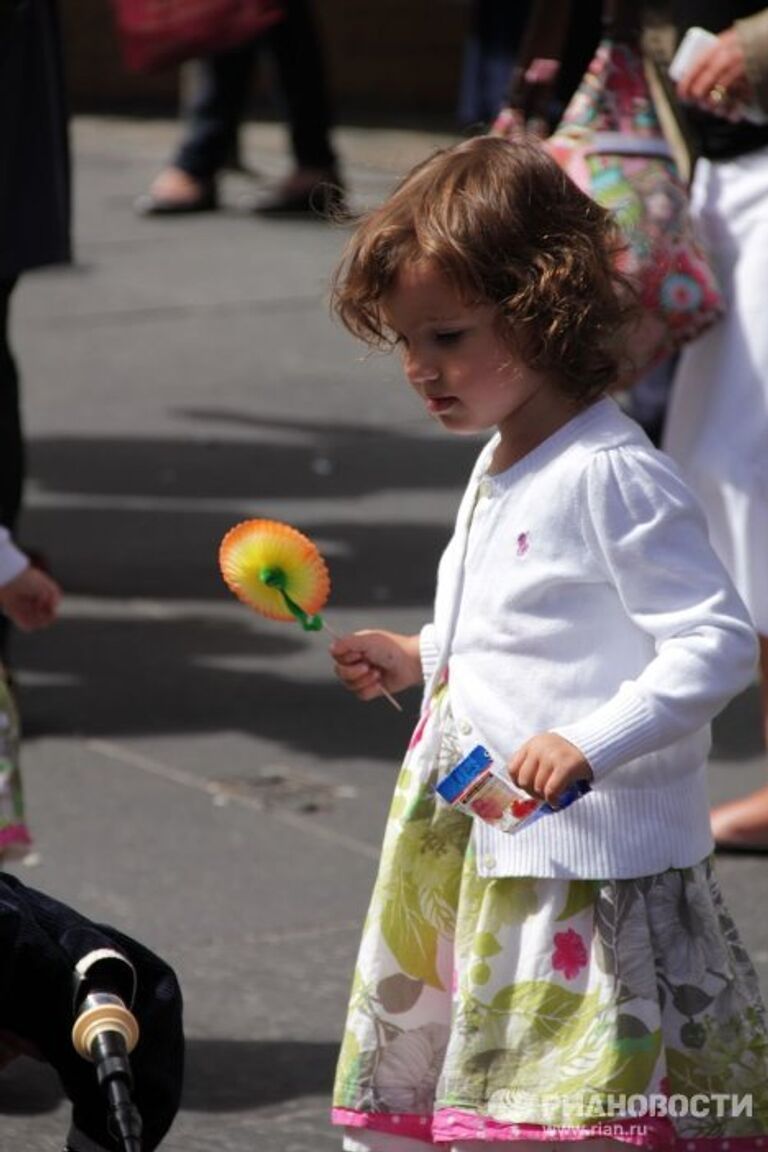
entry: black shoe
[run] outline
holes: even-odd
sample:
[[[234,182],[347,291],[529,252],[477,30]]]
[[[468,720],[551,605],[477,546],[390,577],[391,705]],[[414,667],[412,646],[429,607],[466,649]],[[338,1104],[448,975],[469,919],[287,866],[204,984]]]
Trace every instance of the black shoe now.
[[[337,220],[345,218],[348,214],[343,187],[329,178],[319,180],[300,191],[280,189],[258,202],[253,210],[256,215],[275,218],[290,217],[311,217]]]

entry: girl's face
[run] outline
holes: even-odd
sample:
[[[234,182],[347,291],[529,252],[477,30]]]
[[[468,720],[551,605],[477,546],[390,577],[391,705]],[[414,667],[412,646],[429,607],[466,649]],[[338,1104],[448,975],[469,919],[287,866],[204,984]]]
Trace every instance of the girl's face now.
[[[526,366],[502,339],[496,326],[497,308],[491,304],[467,305],[450,282],[427,260],[404,265],[384,302],[385,317],[401,344],[405,375],[423,401],[429,413],[454,433],[474,433],[497,427],[503,440],[496,462],[497,468],[509,466],[572,417],[575,404],[549,377]]]

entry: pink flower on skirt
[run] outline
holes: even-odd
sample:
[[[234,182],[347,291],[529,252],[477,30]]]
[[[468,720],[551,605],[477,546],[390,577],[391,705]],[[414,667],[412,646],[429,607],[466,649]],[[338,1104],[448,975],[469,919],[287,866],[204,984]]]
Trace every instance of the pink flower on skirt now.
[[[568,929],[568,931],[554,934],[554,947],[552,965],[555,970],[561,970],[567,980],[573,979],[587,963],[587,956],[586,949],[581,936],[572,929]]]

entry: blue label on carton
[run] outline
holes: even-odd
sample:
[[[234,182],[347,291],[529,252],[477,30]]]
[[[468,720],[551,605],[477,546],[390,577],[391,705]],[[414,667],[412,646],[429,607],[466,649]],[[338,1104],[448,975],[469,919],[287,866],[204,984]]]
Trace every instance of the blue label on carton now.
[[[436,789],[443,799],[449,803],[454,803],[468,785],[472,783],[478,775],[491,765],[492,759],[489,752],[482,745],[477,745],[445,778],[436,785]]]

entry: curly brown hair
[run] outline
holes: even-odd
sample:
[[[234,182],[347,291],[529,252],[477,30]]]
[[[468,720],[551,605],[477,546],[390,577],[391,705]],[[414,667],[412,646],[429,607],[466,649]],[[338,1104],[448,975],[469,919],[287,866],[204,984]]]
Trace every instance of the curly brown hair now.
[[[370,212],[358,224],[333,279],[332,306],[347,328],[370,345],[390,347],[395,335],[388,330],[383,305],[403,263],[429,260],[451,281],[466,304],[496,304],[500,335],[530,367],[553,374],[573,399],[586,402],[598,397],[618,379],[624,356],[624,332],[636,312],[636,295],[615,264],[623,245],[611,215],[580,190],[536,141],[513,142],[485,135],[439,151],[410,171],[384,203]]]

